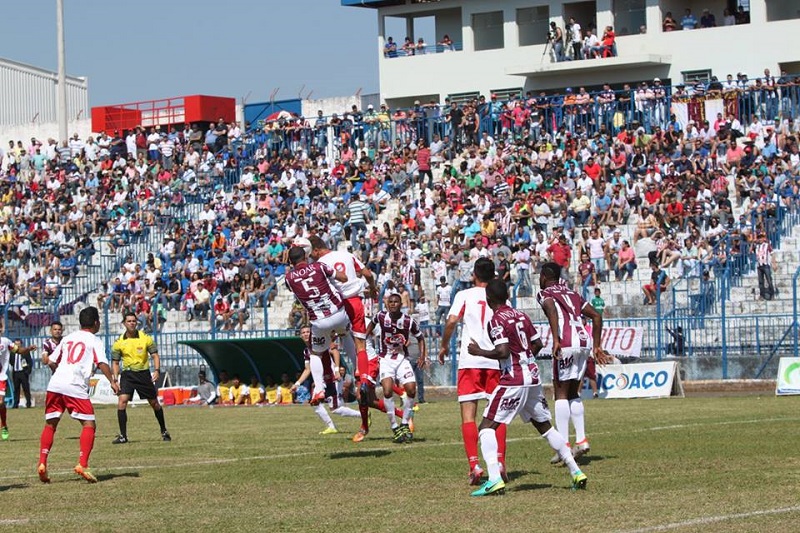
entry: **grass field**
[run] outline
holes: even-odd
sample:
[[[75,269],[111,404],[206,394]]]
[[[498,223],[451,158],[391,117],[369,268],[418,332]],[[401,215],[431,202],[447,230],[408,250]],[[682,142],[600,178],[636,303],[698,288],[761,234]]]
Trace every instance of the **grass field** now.
[[[170,408],[165,415],[174,442],[161,443],[156,422],[149,407],[129,408],[129,445],[111,446],[116,427],[115,408],[98,408],[98,438],[90,465],[101,482],[90,486],[70,472],[77,460],[79,424],[63,419],[49,460],[53,483],[41,486],[35,474],[42,409],[9,411],[10,441],[0,442],[3,469],[0,475],[0,526],[1,530],[78,531],[208,531],[268,529],[272,531],[661,531],[800,531],[800,455],[797,451],[800,422],[800,398],[737,397],[587,402],[587,428],[593,451],[582,461],[590,482],[586,492],[570,492],[567,470],[549,465],[552,452],[531,428],[516,421],[509,429],[508,466],[512,480],[504,497],[470,498],[455,401],[426,403],[417,414],[416,443],[392,445],[384,416],[375,416],[371,436],[358,446],[348,439],[357,428],[357,419],[335,419],[342,433],[319,437],[321,424],[308,406],[281,408]]]

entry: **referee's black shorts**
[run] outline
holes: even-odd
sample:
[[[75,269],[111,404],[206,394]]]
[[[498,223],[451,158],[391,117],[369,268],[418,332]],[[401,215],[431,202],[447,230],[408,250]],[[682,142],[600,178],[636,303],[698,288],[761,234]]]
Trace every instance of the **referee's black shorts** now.
[[[141,399],[146,400],[157,399],[157,391],[152,379],[151,373],[147,370],[137,371],[132,371],[126,370],[121,373],[120,384],[120,395],[132,396],[135,390]]]

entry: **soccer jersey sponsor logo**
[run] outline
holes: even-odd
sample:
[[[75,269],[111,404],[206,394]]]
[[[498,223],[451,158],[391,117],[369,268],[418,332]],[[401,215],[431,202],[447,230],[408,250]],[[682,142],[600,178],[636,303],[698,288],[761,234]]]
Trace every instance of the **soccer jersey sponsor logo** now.
[[[509,411],[517,409],[520,403],[521,398],[505,398],[500,402],[499,410],[504,411]]]

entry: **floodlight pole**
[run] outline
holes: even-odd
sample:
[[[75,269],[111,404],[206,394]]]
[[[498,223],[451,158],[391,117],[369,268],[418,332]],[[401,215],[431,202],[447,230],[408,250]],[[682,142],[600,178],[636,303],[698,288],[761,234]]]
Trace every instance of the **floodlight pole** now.
[[[59,142],[63,141],[68,139],[68,123],[66,73],[65,41],[64,22],[64,11],[63,0],[56,0],[57,18],[57,43],[58,65],[57,98],[57,103],[59,130]]]

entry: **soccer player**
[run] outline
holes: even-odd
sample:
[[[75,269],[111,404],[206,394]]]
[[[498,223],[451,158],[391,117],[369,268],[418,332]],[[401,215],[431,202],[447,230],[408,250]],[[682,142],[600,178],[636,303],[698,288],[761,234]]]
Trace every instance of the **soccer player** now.
[[[96,335],[100,328],[99,313],[96,307],[88,307],[80,311],[79,318],[80,330],[65,337],[49,355],[49,365],[53,373],[46,391],[45,423],[40,440],[40,456],[37,471],[40,481],[44,483],[50,483],[47,467],[48,456],[52,447],[57,426],[64,411],[69,412],[71,417],[80,422],[82,426],[79,442],[80,451],[78,464],[73,471],[91,484],[98,480],[89,470],[88,464],[95,438],[96,423],[93,407],[89,397],[88,379],[94,374],[93,367],[97,367],[111,383],[111,387],[115,394],[119,392],[119,387],[110,370],[103,342]]]
[[[292,246],[288,255],[292,267],[285,277],[285,284],[307,311],[311,325],[311,354],[310,365],[314,386],[312,393],[311,404],[316,405],[325,399],[324,369],[320,356],[329,346],[333,339],[333,334],[349,335],[350,322],[345,310],[341,293],[331,284],[331,278],[343,283],[347,281],[347,275],[342,271],[337,271],[322,262],[308,263],[305,250],[298,246]]]
[[[506,284],[501,279],[493,279],[486,287],[487,305],[495,312],[486,329],[493,346],[490,350],[483,349],[476,342],[471,341],[468,348],[470,354],[500,361],[501,373],[499,384],[494,390],[484,411],[479,434],[482,454],[486,464],[489,478],[480,488],[472,492],[472,496],[483,496],[502,491],[505,485],[498,460],[498,445],[496,431],[501,425],[509,424],[517,414],[525,422],[530,422],[570,468],[573,489],[585,488],[587,479],[578,467],[563,436],[550,425],[551,417],[543,391],[535,356],[542,348],[540,337],[527,315],[507,305],[508,291]]]
[[[9,437],[9,431],[7,425],[7,410],[5,402],[5,396],[8,383],[8,371],[10,364],[10,354],[28,354],[36,348],[33,346],[24,347],[17,343],[6,337],[0,337],[0,438],[7,441]]]
[[[111,353],[113,377],[115,382],[119,379],[120,388],[117,413],[120,432],[112,442],[114,444],[124,444],[128,442],[127,431],[127,405],[135,390],[140,398],[148,401],[159,424],[163,441],[172,441],[165,424],[164,413],[157,396],[156,383],[160,375],[160,360],[157,347],[152,337],[137,329],[137,318],[135,313],[127,312],[122,316],[125,330],[112,346]],[[154,368],[151,375],[150,369],[150,361],[152,357]]]
[[[401,311],[402,301],[399,295],[393,294],[388,298],[387,305],[388,311],[379,312],[366,331],[369,336],[378,324],[381,330],[380,373],[380,382],[383,389],[384,402],[394,435],[392,440],[396,443],[409,442],[413,440],[413,433],[409,427],[416,396],[416,384],[415,375],[408,358],[408,345],[412,335],[418,340],[420,353],[418,366],[423,369],[427,364],[428,358],[424,338],[416,321]],[[405,389],[406,397],[403,406],[402,424],[398,424],[394,410],[393,387],[395,381]]]
[[[356,394],[359,404],[359,409],[362,415],[362,425],[358,432],[352,437],[353,442],[362,442],[366,437],[369,432],[370,421],[368,413],[367,425],[363,424],[363,406],[370,408],[376,409],[383,413],[387,413],[385,402],[383,398],[379,399],[376,394],[376,386],[379,381],[380,363],[380,357],[372,342],[368,337],[365,341],[368,358],[368,370],[367,374],[361,376],[361,387],[356,389]],[[403,388],[394,383],[393,392],[399,396],[405,392]],[[399,408],[395,407],[395,417],[403,417],[403,410]],[[379,335],[380,327],[377,323],[372,330],[373,335]],[[413,434],[413,417],[409,424],[410,428]],[[366,319],[368,329],[371,321]]]
[[[590,446],[585,434],[584,409],[580,396],[580,390],[588,359],[593,356],[598,364],[607,364],[610,358],[601,346],[602,324],[602,316],[578,294],[560,281],[561,268],[557,263],[549,262],[542,265],[540,277],[540,289],[537,299],[547,317],[553,342],[553,383],[555,394],[555,412],[556,430],[569,442],[569,422],[574,426],[576,439],[573,455],[577,458],[590,451]],[[592,321],[592,337],[585,329],[582,316]],[[558,454],[550,461],[556,465],[564,459]]]
[[[345,349],[350,357],[356,356],[356,378],[360,381],[358,394],[359,399],[367,384],[361,381],[361,376],[366,375],[369,369],[368,355],[366,349],[366,324],[365,311],[362,299],[365,286],[369,289],[367,296],[374,299],[379,295],[374,274],[351,253],[344,251],[331,251],[326,244],[320,237],[313,235],[308,239],[312,247],[311,255],[315,260],[326,264],[338,272],[344,272],[347,278],[346,282],[341,282],[334,280],[333,284],[340,292],[344,301],[344,307],[350,321],[355,355],[347,349],[351,345],[348,340],[343,339]],[[359,408],[362,419],[362,430],[369,428],[368,407],[365,402],[359,401]],[[360,432],[356,436],[367,434]]]
[[[328,406],[332,413],[345,417],[360,417],[359,411],[346,407],[342,398],[342,383],[338,372],[340,356],[339,351],[335,344],[331,344],[329,349],[320,355],[323,363],[323,375],[326,385],[326,398]],[[310,348],[311,328],[306,326],[300,329],[300,335],[306,345],[304,352],[305,368],[291,388],[293,392],[308,378],[311,373],[310,366],[311,352]],[[315,412],[327,427],[319,433],[321,435],[337,434],[338,430],[330,416],[321,403],[313,406]]]
[[[42,345],[42,363],[47,366],[49,366],[49,358],[61,341],[63,334],[63,323],[56,321],[51,324],[50,329],[51,337],[45,340]]]
[[[449,350],[450,340],[459,321],[463,321],[463,325],[458,362],[457,392],[460,405],[462,424],[461,428],[463,441],[469,464],[469,481],[471,485],[479,485],[483,472],[479,464],[478,453],[479,434],[476,420],[478,400],[489,398],[500,378],[499,364],[495,360],[471,355],[467,350],[472,339],[482,348],[488,350],[493,347],[487,335],[486,327],[493,314],[486,301],[485,287],[489,281],[495,277],[494,262],[487,258],[480,258],[475,261],[472,275],[474,287],[457,292],[450,308],[441,343],[441,347],[438,355],[439,363],[444,365],[444,359]],[[506,426],[502,423],[497,429],[498,457],[501,467],[501,472],[505,472]]]

